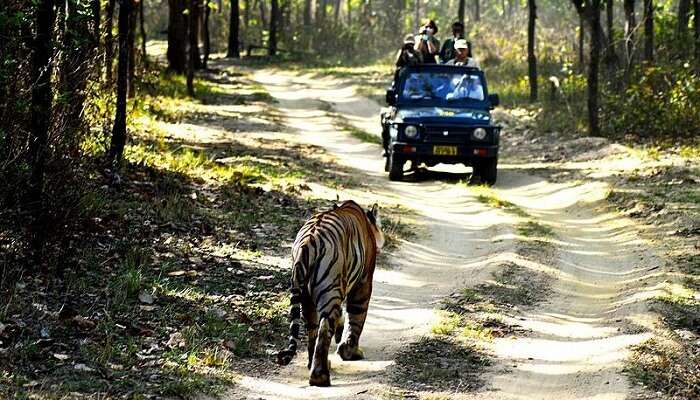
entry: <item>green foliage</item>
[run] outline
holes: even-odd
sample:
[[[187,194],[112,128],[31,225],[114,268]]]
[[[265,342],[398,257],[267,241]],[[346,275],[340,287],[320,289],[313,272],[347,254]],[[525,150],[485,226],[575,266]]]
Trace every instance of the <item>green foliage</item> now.
[[[696,134],[696,129],[700,124],[700,115],[697,111],[700,107],[700,77],[687,62],[681,65],[652,66],[644,68],[639,72],[639,76],[632,80],[628,87],[620,93],[609,92],[604,99],[603,114],[603,121],[609,133],[618,136],[630,133],[641,137],[678,136],[690,137]]]

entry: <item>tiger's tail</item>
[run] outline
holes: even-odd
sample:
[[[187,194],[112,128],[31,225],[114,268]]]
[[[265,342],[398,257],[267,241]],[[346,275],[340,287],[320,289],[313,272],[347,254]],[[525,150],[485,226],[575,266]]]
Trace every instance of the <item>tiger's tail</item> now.
[[[305,245],[302,249],[302,257],[296,260],[293,266],[291,287],[290,289],[291,295],[289,319],[290,323],[289,327],[290,331],[288,344],[286,348],[278,352],[277,357],[277,363],[281,365],[288,365],[292,360],[296,354],[298,348],[302,343],[300,337],[301,315],[301,311],[302,289],[305,285],[306,279],[306,268],[309,264],[304,265],[304,260],[307,260],[308,249]]]

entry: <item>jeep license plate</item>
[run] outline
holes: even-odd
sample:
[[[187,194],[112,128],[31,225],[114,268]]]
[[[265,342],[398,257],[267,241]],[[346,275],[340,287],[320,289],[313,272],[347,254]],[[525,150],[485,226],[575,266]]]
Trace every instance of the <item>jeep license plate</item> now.
[[[455,146],[433,146],[433,154],[436,155],[456,156],[458,154],[457,147]]]

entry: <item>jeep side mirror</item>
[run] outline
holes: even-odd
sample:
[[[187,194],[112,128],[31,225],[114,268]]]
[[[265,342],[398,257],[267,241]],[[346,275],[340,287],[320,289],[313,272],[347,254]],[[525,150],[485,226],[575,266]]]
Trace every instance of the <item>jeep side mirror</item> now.
[[[386,102],[387,104],[392,106],[396,104],[396,93],[394,89],[388,89],[386,92]]]
[[[488,97],[489,102],[492,109],[500,105],[500,99],[498,95],[499,94],[490,94]]]

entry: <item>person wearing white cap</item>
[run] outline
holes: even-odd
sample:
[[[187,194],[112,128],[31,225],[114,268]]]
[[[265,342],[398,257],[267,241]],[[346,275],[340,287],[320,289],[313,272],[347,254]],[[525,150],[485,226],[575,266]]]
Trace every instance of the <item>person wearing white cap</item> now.
[[[464,39],[459,39],[454,41],[454,46],[456,53],[456,57],[453,59],[445,63],[447,65],[462,65],[470,67],[478,68],[478,65],[473,58],[468,57],[469,51],[469,47],[467,41]]]

